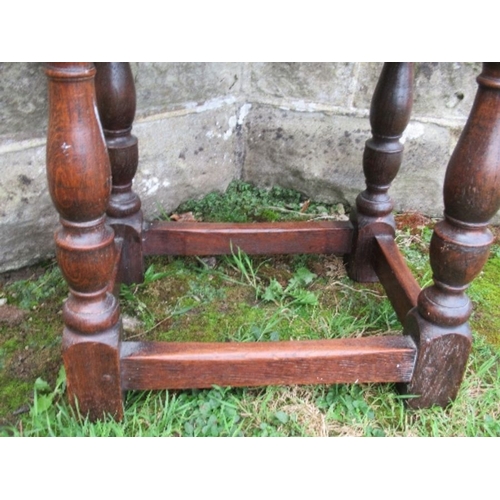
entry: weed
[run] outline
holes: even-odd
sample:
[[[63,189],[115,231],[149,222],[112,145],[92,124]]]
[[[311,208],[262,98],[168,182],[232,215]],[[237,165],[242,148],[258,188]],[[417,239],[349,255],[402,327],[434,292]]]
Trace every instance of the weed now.
[[[259,298],[261,288],[259,283],[258,272],[260,266],[254,269],[253,263],[250,257],[246,254],[238,247],[236,253],[231,244],[231,256],[225,258],[225,263],[235,270],[240,273],[240,281],[254,289],[256,298]]]
[[[286,299],[290,299],[287,306],[318,306],[318,298],[315,293],[304,288],[312,283],[317,276],[304,267],[301,267],[297,269],[285,288],[275,279],[273,278],[260,297],[265,301],[270,302],[283,306]]]

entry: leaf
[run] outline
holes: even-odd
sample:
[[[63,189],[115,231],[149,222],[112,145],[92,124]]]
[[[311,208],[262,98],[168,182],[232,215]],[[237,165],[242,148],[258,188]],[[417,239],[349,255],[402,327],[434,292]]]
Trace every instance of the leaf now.
[[[144,283],[140,285],[146,285],[153,282],[168,276],[168,272],[155,272],[155,270],[154,265],[150,265],[152,266],[149,266],[144,275]]]
[[[34,386],[35,390],[39,392],[50,392],[51,388],[49,384],[46,381],[39,377],[39,378],[36,379]]]
[[[30,415],[35,418],[36,416],[46,412],[52,404],[54,398],[54,394],[43,395],[39,395],[35,393],[35,398],[33,406],[30,409]]]
[[[56,387],[59,387],[63,385],[66,381],[66,374],[64,366],[61,366],[60,371],[59,369],[58,376],[56,382]]]
[[[293,276],[292,280],[296,280],[296,282],[301,284],[304,285],[309,285],[317,276],[317,275],[311,272],[306,268],[304,267],[300,267],[294,274],[294,278]]]
[[[50,407],[52,403],[53,399],[53,394],[48,394],[50,395],[38,395],[37,398],[37,407],[38,413],[42,413],[47,411]]]
[[[294,302],[300,305],[304,305],[317,306],[319,303],[316,294],[310,291],[304,290],[299,290],[293,291],[289,294],[294,298]]]
[[[279,341],[280,337],[280,336],[279,332],[273,331],[270,334],[270,340],[273,341]]]
[[[279,411],[275,413],[275,418],[281,422],[282,424],[286,424],[288,422],[289,418],[288,414],[283,411]]]
[[[275,302],[282,298],[283,294],[283,288],[281,284],[277,280],[273,278],[270,283],[268,287],[266,287],[265,291],[262,298],[263,300],[271,302]]]
[[[256,341],[259,341],[262,337],[263,333],[261,328],[260,328],[256,325],[252,325],[250,332],[252,334]]]

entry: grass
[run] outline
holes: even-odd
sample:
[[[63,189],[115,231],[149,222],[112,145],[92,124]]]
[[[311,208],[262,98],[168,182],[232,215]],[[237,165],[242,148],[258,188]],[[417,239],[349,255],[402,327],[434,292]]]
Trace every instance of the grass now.
[[[23,319],[15,326],[1,325],[0,348],[0,435],[33,436],[500,436],[500,399],[498,283],[500,268],[500,251],[495,246],[487,265],[469,291],[477,310],[471,319],[475,342],[464,382],[455,403],[446,409],[434,408],[412,412],[405,407],[404,400],[391,384],[366,384],[248,388],[213,388],[209,390],[130,392],[126,396],[124,421],[118,423],[109,418],[93,424],[76,413],[66,402],[64,372],[60,367],[60,333],[62,326],[60,307],[67,290],[57,267],[51,262],[27,279],[10,281],[0,287],[0,298],[25,311]],[[234,248],[232,255],[215,259],[177,258],[149,258],[144,284],[121,287],[120,301],[127,328],[125,339],[204,341],[264,341],[382,335],[399,331],[401,327],[380,286],[353,283],[346,276],[341,260],[333,256],[296,256],[250,257]],[[316,218],[338,216],[338,207],[314,206],[296,194],[285,191],[264,192],[246,185],[233,185],[229,190],[227,207],[221,194],[187,204],[177,212],[191,211],[204,220],[213,203],[219,221],[228,213],[246,212],[235,205],[239,195],[252,220],[262,218],[263,208],[283,207],[279,215]],[[407,224],[400,218],[398,241],[420,283],[427,283],[431,277],[426,253],[432,220],[421,225]]]

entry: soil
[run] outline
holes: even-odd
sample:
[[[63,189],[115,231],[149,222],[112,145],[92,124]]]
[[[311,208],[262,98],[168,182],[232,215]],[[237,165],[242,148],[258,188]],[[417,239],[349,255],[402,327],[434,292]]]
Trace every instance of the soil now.
[[[26,316],[27,312],[15,306],[7,305],[0,305],[0,325],[6,325],[12,327],[20,324]]]
[[[410,230],[410,234],[415,235],[419,234],[424,226],[433,227],[433,219],[430,218],[420,213],[416,212],[408,212],[395,215],[396,228],[399,230],[408,229]]]

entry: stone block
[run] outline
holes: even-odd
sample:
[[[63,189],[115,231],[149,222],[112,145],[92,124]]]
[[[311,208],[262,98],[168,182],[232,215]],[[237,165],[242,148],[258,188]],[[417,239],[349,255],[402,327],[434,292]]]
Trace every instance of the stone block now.
[[[369,137],[369,122],[365,119],[331,115],[315,112],[300,112],[281,109],[268,105],[261,104],[253,106],[245,125],[246,147],[243,179],[265,188],[275,185],[296,189],[318,201],[351,203],[364,184],[364,178],[362,170],[362,157],[365,140]]]
[[[414,116],[431,117],[441,119],[458,119],[465,122],[473,103],[477,88],[476,78],[481,70],[481,64],[477,63],[417,63],[415,77],[415,100],[413,110]]]
[[[442,122],[450,119],[455,126],[465,122],[473,103],[477,88],[476,78],[481,70],[481,63],[438,63],[420,62],[415,64],[415,89],[412,116],[416,118],[425,118],[429,121],[437,121]],[[356,93],[354,101],[354,108],[369,108],[372,94],[375,89],[383,63],[367,63],[360,65],[356,80]]]
[[[134,74],[137,94],[137,114],[138,118],[168,111],[193,107],[210,100],[229,95],[236,95],[240,93],[243,63],[199,63],[193,62],[143,63],[132,63],[132,70]]]
[[[3,143],[14,140],[25,140],[32,137],[42,137],[46,134],[47,124],[47,82],[41,63],[5,63],[0,63],[0,141]]]
[[[300,106],[302,102],[326,103],[332,106],[349,107],[355,87],[355,74],[357,65],[353,63],[307,63],[291,62],[289,63],[250,63],[247,68],[248,76],[244,90],[248,92],[252,99],[265,98],[277,98],[290,100],[292,105],[297,101],[296,106]]]
[[[233,179],[242,179],[267,188],[276,185],[297,189],[312,199],[325,202],[353,204],[359,191],[364,189],[362,162],[364,143],[370,136],[368,111],[382,63],[132,63],[138,99],[135,133],[139,137],[140,163],[134,188],[142,198],[146,218],[151,219],[163,211],[169,212],[187,199],[200,197],[212,191],[223,191]],[[0,163],[2,170],[0,181],[0,272],[34,263],[54,254],[53,232],[59,224],[46,187],[45,160],[45,140],[47,124],[47,85],[42,65],[38,63],[0,63]],[[416,88],[412,119],[405,135],[406,150],[401,170],[390,191],[397,210],[417,210],[432,216],[442,216],[442,188],[447,162],[472,104],[477,86],[475,79],[481,69],[479,63],[418,63],[416,67]]]
[[[1,159],[3,166],[0,181],[0,272],[18,268],[35,263],[54,254],[54,233],[58,223],[58,217],[50,199],[48,191],[45,167],[45,147],[41,145],[2,154]]]
[[[200,112],[193,112],[161,119],[139,122],[134,128],[133,132],[139,140],[140,164],[134,183],[134,188],[142,200],[146,218],[150,218],[160,213],[160,207],[167,212],[173,210],[182,202],[192,198],[197,198],[214,191],[224,191],[229,183],[240,175],[242,160],[242,147],[241,124],[248,105],[237,104],[233,99],[223,99],[211,102],[210,109],[198,108]]]
[[[284,110],[268,105],[254,105],[245,124],[246,150],[243,178],[262,187],[280,186],[299,190],[312,199],[332,203],[342,202],[352,206],[358,193],[365,188],[362,159],[365,141],[370,137],[369,119],[310,112],[299,112]],[[442,188],[445,169],[449,158],[451,135],[448,129],[436,125],[411,122],[404,137],[405,153],[401,170],[390,192],[397,210],[418,210],[432,216],[442,216]]]

